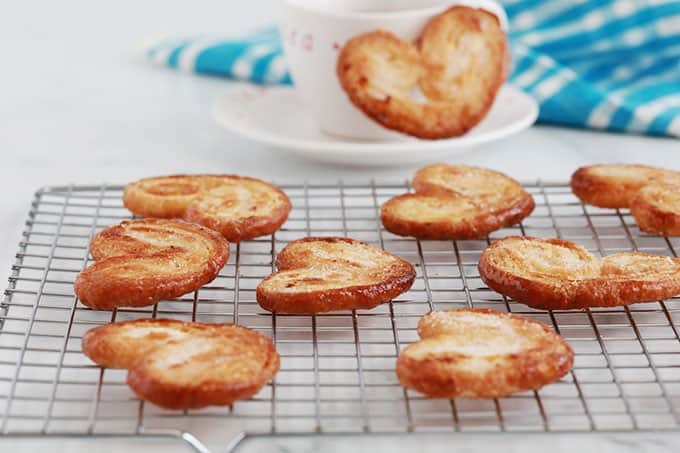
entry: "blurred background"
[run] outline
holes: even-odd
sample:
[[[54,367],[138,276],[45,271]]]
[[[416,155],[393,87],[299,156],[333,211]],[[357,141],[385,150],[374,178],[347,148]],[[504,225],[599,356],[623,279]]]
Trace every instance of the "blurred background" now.
[[[103,163],[115,160],[121,149],[133,146],[147,153],[161,152],[188,143],[201,145],[201,151],[194,154],[198,166],[204,156],[208,162],[223,148],[225,134],[215,125],[210,113],[212,104],[222,91],[226,80],[218,78],[185,76],[151,64],[145,58],[144,49],[161,38],[207,35],[238,36],[258,28],[274,24],[279,14],[280,0],[251,0],[244,2],[201,0],[191,2],[150,0],[146,1],[89,2],[82,0],[55,2],[29,0],[5,5],[0,16],[0,48],[3,64],[0,73],[0,150],[14,152],[20,149],[21,164],[40,166],[46,149],[64,146],[82,149],[83,153],[62,153],[64,158],[82,159],[96,157]],[[524,44],[531,44],[545,31],[545,24],[532,24],[530,15],[514,14],[518,4],[531,5],[531,1],[505,0],[505,5],[522,29],[520,58],[528,52]],[[677,32],[675,51],[670,53],[664,67],[680,81],[680,49],[680,15],[665,21],[668,30]],[[629,14],[638,5],[679,6],[679,2],[621,0],[615,8]],[[604,4],[613,2],[553,2],[535,2],[535,8],[549,11],[553,5],[575,4]],[[584,22],[592,29],[600,28],[607,16],[584,15]],[[541,81],[526,77],[515,82],[525,84],[527,89],[546,88],[550,91],[550,83],[542,87],[529,83]],[[631,52],[617,56],[620,60],[634,60],[649,56]],[[634,29],[629,38],[634,41],[639,32]],[[552,106],[559,116],[563,105]],[[657,19],[645,18],[652,27]],[[241,139],[231,136],[237,147]],[[533,55],[526,64],[536,63]],[[167,127],[183,123],[187,127]]]
[[[91,2],[83,0],[69,0],[58,2],[28,0],[4,5],[0,17],[0,48],[3,58],[0,75],[0,149],[13,150],[20,148],[26,165],[32,165],[31,156],[41,156],[45,149],[56,146],[55,138],[76,129],[78,133],[68,136],[74,147],[96,145],[86,151],[107,160],[115,158],[118,147],[138,146],[172,144],[182,140],[182,135],[205,136],[196,126],[169,130],[166,123],[179,115],[203,112],[208,127],[214,127],[209,110],[196,109],[204,99],[210,107],[212,87],[217,95],[225,80],[207,79],[200,86],[207,99],[193,98],[193,84],[174,73],[148,65],[144,52],[144,47],[155,39],[201,33],[238,34],[263,24],[271,24],[275,17],[276,0],[251,0],[244,2],[201,0],[191,2],[150,0],[142,1]],[[90,127],[91,123],[106,124],[106,128]]]

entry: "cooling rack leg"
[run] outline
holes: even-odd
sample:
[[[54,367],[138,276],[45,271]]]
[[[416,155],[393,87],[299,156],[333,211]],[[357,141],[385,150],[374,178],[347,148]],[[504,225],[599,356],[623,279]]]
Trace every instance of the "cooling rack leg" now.
[[[210,451],[200,440],[190,433],[186,432],[181,433],[181,438],[198,453],[211,453]],[[240,436],[239,439],[240,442]],[[230,451],[232,450],[227,450]]]

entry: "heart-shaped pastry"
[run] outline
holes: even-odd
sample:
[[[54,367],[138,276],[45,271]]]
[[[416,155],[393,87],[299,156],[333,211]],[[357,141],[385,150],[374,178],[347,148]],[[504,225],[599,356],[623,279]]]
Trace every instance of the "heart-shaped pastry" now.
[[[239,400],[250,398],[275,376],[279,369],[280,359],[271,340],[259,333],[238,325],[222,324],[187,323],[169,319],[138,319],[105,325],[88,331],[83,338],[83,352],[96,363],[105,367],[128,368],[127,383],[140,398],[167,409],[180,409],[199,408],[212,405],[227,405]]]
[[[647,232],[660,235],[675,236],[680,236],[680,185],[676,184],[650,184],[639,190],[631,202],[630,211],[640,229]]]
[[[572,174],[571,181],[571,187],[574,194],[584,203],[605,208],[629,208],[638,192],[647,185],[661,183],[680,184],[680,172],[645,165],[633,164],[602,164],[582,167]]]
[[[577,309],[591,307],[628,305],[632,303],[661,300],[680,294],[680,259],[664,256],[640,253],[619,253],[607,256],[600,260],[581,247],[573,243],[557,239],[543,239],[527,237],[508,237],[494,243],[485,249],[480,258],[478,266],[481,278],[491,289],[535,308],[546,309]]]
[[[337,61],[337,74],[341,85],[353,104],[374,120],[388,128],[421,138],[436,139],[461,135],[479,123],[489,110],[499,89],[507,77],[509,53],[506,36],[496,16],[484,10],[461,6],[455,6],[431,19],[415,44],[403,41],[391,32],[379,30],[353,37],[343,46]]]
[[[289,243],[277,256],[276,263],[278,271],[265,278],[257,287],[257,300],[261,307],[272,312],[286,314],[309,314],[340,310],[368,309],[389,301],[410,288],[416,276],[415,270],[411,264],[401,258],[357,240],[339,237],[307,237]]]
[[[91,329],[84,334],[82,341],[82,352],[93,361],[102,367],[120,369],[127,369],[142,356],[161,345],[173,342],[181,342],[193,335],[210,335],[211,328],[223,324],[206,324],[185,322],[173,319],[154,318],[115,322]]]
[[[573,365],[573,351],[562,337],[540,322],[515,315],[482,309],[463,309],[447,311],[434,311],[422,317],[418,325],[418,333],[421,339],[402,350],[399,355],[396,369],[398,378],[402,386],[436,398],[493,398],[507,396],[520,391],[536,390],[558,379],[567,373]]]
[[[90,243],[90,253],[97,262],[83,270],[75,280],[75,293],[83,304],[93,309],[112,309],[118,307],[135,307],[153,304],[163,299],[170,299],[194,291],[215,278],[226,262],[229,256],[228,242],[219,234],[202,226],[178,220],[142,219],[143,220],[124,221],[117,225],[106,228],[96,235]]]
[[[535,204],[532,196],[515,180],[500,172],[482,168],[459,165],[436,164],[419,169],[413,180],[413,186],[416,192],[395,197],[383,204],[381,211],[381,219],[386,229],[395,234],[423,239],[448,240],[481,238],[501,227],[519,222],[533,211]]]
[[[191,222],[198,223],[219,232],[231,242],[235,242],[273,233],[278,230],[287,218],[291,208],[290,200],[278,187],[257,179],[233,175],[175,175],[143,179],[129,184],[125,188],[123,198],[124,205],[132,212],[140,216],[166,218],[183,218]]]
[[[572,176],[571,181],[572,191],[582,202],[605,208],[630,208],[631,213],[640,229],[653,234],[666,235],[680,235],[680,172],[638,164],[605,164],[579,168]]]

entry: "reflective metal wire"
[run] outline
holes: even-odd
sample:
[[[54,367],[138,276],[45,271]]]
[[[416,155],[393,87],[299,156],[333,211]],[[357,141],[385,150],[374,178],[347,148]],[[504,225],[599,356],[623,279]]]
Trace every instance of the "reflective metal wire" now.
[[[509,234],[560,238],[573,241],[600,255],[633,250],[676,256],[677,239],[649,236],[638,230],[626,212],[582,206],[565,184],[538,181],[524,185],[536,197],[536,211],[520,225],[508,227],[478,241],[422,241],[394,236],[382,228],[378,208],[386,199],[410,189],[408,183],[339,183],[281,185],[295,205],[288,221],[276,235],[232,245],[232,257],[217,279],[194,293],[150,307],[119,309],[113,312],[93,311],[78,303],[71,288],[76,275],[88,262],[88,241],[97,230],[130,217],[120,201],[122,186],[70,186],[46,188],[36,193],[0,310],[0,430],[4,433],[134,434],[161,427],[190,432],[200,426],[207,429],[270,432],[491,431],[573,431],[677,429],[680,425],[680,338],[677,327],[680,299],[620,307],[594,308],[582,311],[538,311],[508,299],[484,287],[475,265],[485,245]],[[125,372],[95,367],[81,352],[80,340],[88,329],[116,320],[155,316],[206,322],[237,322],[272,336],[282,357],[282,368],[275,380],[251,400],[237,402],[230,408],[208,408],[197,411],[166,411],[138,401],[125,384]],[[416,325],[421,316],[431,310],[484,306],[541,320],[565,336],[576,352],[575,368],[564,379],[540,390],[494,400],[431,400],[400,387],[394,372],[395,358],[403,347],[417,339]],[[412,261],[419,274],[411,291],[376,309],[302,316],[273,315],[260,309],[255,300],[255,288],[261,279],[274,270],[276,255],[289,241],[308,235],[339,235],[366,241]]]

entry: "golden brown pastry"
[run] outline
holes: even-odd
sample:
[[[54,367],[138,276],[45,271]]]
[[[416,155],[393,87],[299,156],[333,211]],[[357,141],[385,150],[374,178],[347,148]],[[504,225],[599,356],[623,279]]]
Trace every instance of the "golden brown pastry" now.
[[[652,183],[680,183],[680,173],[660,168],[636,164],[600,164],[580,168],[572,174],[571,185],[573,193],[584,203],[605,208],[626,208],[630,207],[633,199],[643,187]]]
[[[228,405],[237,400],[249,399],[278,373],[280,360],[272,342],[264,335],[238,325],[220,324],[187,323],[168,319],[139,319],[111,324],[93,329],[87,332],[83,339],[83,352],[99,365],[128,368],[127,383],[140,398],[167,409],[182,409],[199,408],[212,405]]]
[[[257,287],[257,300],[261,307],[269,311],[286,314],[309,314],[340,310],[367,309],[389,301],[410,288],[416,276],[413,266],[401,258],[357,240],[338,237],[307,237],[290,243],[278,254],[276,262],[278,271],[265,278]]]
[[[482,238],[501,227],[519,222],[533,211],[535,204],[532,196],[515,180],[502,173],[484,168],[461,165],[434,164],[420,169],[414,177],[413,184],[416,193],[397,196],[387,201],[381,208],[381,220],[386,229],[395,234],[423,239],[446,240]]]
[[[172,218],[180,218],[203,225],[219,232],[231,243],[273,233],[278,230],[287,218],[291,208],[290,200],[278,187],[257,179],[233,175],[174,175],[143,179],[126,185],[123,197],[124,205],[135,214],[147,217]]]
[[[657,183],[648,185],[639,190],[633,198],[631,203],[630,210],[639,228],[644,231],[655,234],[669,236],[680,236],[680,185]]]
[[[223,184],[225,178],[220,175],[172,175],[146,178],[127,184],[124,190],[123,197],[124,206],[135,214],[144,217],[167,218],[182,218],[189,204],[206,192]]]
[[[494,243],[485,249],[480,258],[478,266],[481,278],[491,289],[535,308],[548,309],[576,309],[600,306],[617,306],[640,302],[661,300],[680,294],[680,259],[665,256],[637,253],[620,253],[611,255],[599,260],[581,247],[573,243],[557,239],[542,239],[527,237],[508,237]]]
[[[116,322],[97,327],[87,331],[82,340],[82,349],[84,354],[101,367],[128,369],[139,357],[160,346],[172,342],[181,342],[193,335],[209,334],[214,327],[220,328],[221,324],[210,324],[192,323],[171,319],[135,319],[135,320]]]
[[[434,398],[489,398],[504,397],[520,391],[536,390],[560,378],[573,367],[573,351],[562,337],[540,322],[515,315],[482,309],[462,309],[447,311],[434,311],[422,317],[418,325],[418,333],[421,339],[402,350],[398,357],[396,372],[401,385]]]
[[[229,253],[228,243],[221,235],[204,227],[179,220],[144,219],[123,222],[100,231],[91,241],[90,251],[96,262],[82,271],[75,280],[75,293],[83,304],[93,309],[112,309],[118,307],[135,307],[153,304],[163,299],[171,299],[196,290],[216,277],[228,259]]]
[[[229,405],[235,401],[251,398],[268,382],[275,376],[279,369],[279,356],[272,342],[264,336],[251,330],[238,326],[233,326],[232,330],[223,329],[210,336],[192,336],[185,341],[171,343],[155,349],[144,355],[128,369],[127,383],[140,398],[165,408],[174,409],[198,408],[215,405]]]
[[[421,138],[436,139],[461,135],[479,123],[489,110],[499,89],[507,77],[509,53],[506,36],[496,16],[486,11],[465,6],[455,6],[433,18],[427,25],[415,44],[405,42],[391,32],[378,30],[354,37],[343,46],[337,62],[337,74],[341,85],[353,104],[374,120],[388,128]],[[424,100],[414,98],[413,90],[420,87]]]

